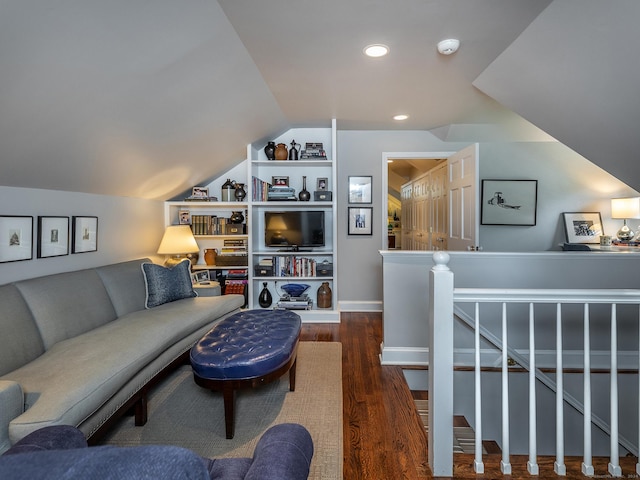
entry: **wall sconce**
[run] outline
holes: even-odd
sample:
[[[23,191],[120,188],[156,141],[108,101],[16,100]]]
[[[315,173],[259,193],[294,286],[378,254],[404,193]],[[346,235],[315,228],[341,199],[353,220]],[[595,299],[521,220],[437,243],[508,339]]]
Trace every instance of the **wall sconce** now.
[[[625,242],[630,241],[634,238],[635,234],[627,225],[626,220],[630,218],[640,218],[640,197],[632,197],[628,198],[621,198],[611,199],[611,215],[613,219],[623,219],[624,221],[623,225],[617,233],[617,237],[620,241]]]
[[[176,265],[186,258],[190,260],[193,266],[198,260],[199,247],[194,237],[190,225],[174,225],[167,227],[159,247],[157,253],[161,255],[167,255],[168,257],[165,261],[164,266],[171,267]]]

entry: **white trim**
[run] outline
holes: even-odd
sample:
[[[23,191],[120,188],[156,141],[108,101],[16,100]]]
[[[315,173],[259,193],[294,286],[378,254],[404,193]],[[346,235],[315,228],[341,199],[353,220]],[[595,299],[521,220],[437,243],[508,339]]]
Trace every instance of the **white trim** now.
[[[384,347],[384,343],[382,346],[382,352],[380,356],[381,365],[421,366],[424,367],[428,366],[429,352],[429,348],[413,347]]]
[[[382,301],[339,301],[339,311],[344,312],[382,312],[383,308]]]

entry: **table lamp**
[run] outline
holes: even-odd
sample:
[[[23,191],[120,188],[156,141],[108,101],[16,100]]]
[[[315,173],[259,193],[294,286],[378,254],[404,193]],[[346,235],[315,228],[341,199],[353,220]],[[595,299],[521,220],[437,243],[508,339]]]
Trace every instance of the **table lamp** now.
[[[189,225],[173,225],[167,227],[159,247],[157,253],[161,255],[167,255],[168,257],[165,261],[165,266],[170,267],[174,266],[186,258],[190,260],[193,266],[197,262],[198,258],[199,247],[193,235]]]
[[[628,198],[619,198],[611,199],[611,215],[613,219],[623,219],[623,225],[617,233],[617,237],[620,241],[625,242],[631,241],[634,238],[635,234],[627,225],[627,218],[640,218],[640,197],[630,197]]]

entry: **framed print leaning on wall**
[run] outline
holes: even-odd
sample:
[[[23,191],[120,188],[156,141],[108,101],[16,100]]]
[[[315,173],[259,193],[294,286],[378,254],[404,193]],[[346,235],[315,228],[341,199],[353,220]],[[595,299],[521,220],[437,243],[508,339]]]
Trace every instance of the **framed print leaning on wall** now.
[[[565,212],[563,214],[567,243],[579,243],[583,244],[594,243],[599,243],[600,239],[600,235],[604,235],[600,212]]]
[[[72,220],[72,237],[73,241],[72,248],[72,253],[81,253],[98,251],[97,250],[98,217],[92,216],[74,216]]]
[[[488,179],[482,181],[481,220],[481,225],[509,225],[532,226],[536,225],[537,191],[537,180],[498,180]]]
[[[38,231],[37,258],[42,258],[69,255],[69,217],[47,216],[38,216]]]
[[[17,216],[9,215],[7,216],[0,216],[0,263],[29,260],[33,258],[33,216]]]

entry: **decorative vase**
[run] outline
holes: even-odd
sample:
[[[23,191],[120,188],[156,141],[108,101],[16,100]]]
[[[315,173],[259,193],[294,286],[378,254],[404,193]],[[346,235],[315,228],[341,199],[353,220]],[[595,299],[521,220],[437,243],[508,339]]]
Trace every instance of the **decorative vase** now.
[[[229,179],[227,179],[225,183],[222,186],[222,201],[224,202],[228,202],[232,201],[232,199],[234,192],[233,192],[235,188],[234,186],[234,182],[233,182]]]
[[[217,249],[213,248],[214,249],[205,249],[204,252],[204,257],[205,261],[208,266],[215,266],[216,264],[217,253]]]
[[[275,152],[276,146],[274,141],[269,141],[265,147],[264,146],[264,151],[266,155],[268,160],[275,160]]]
[[[298,149],[295,147],[297,146],[301,147],[301,145],[296,143],[295,140],[292,140],[291,145],[291,147],[288,154],[288,159],[291,160],[298,160]]]
[[[321,286],[317,289],[317,308],[331,308],[332,304],[332,292],[328,282],[322,282]]]
[[[233,211],[229,219],[232,224],[241,224],[244,220],[244,216],[242,212],[240,211]]]
[[[272,302],[272,296],[268,288],[267,287],[267,282],[263,282],[263,288],[260,293],[259,296],[258,300],[260,307],[265,308],[267,308],[271,306]]]
[[[298,196],[300,201],[309,201],[311,197],[311,196],[310,192],[306,189],[306,176],[303,176],[303,187]]]
[[[246,196],[246,192],[244,189],[244,184],[240,183],[236,183],[235,188],[235,192],[234,194],[236,201],[242,201]]]
[[[276,147],[275,152],[275,159],[278,160],[287,160],[288,156],[288,153],[286,145],[282,143],[278,143]]]

